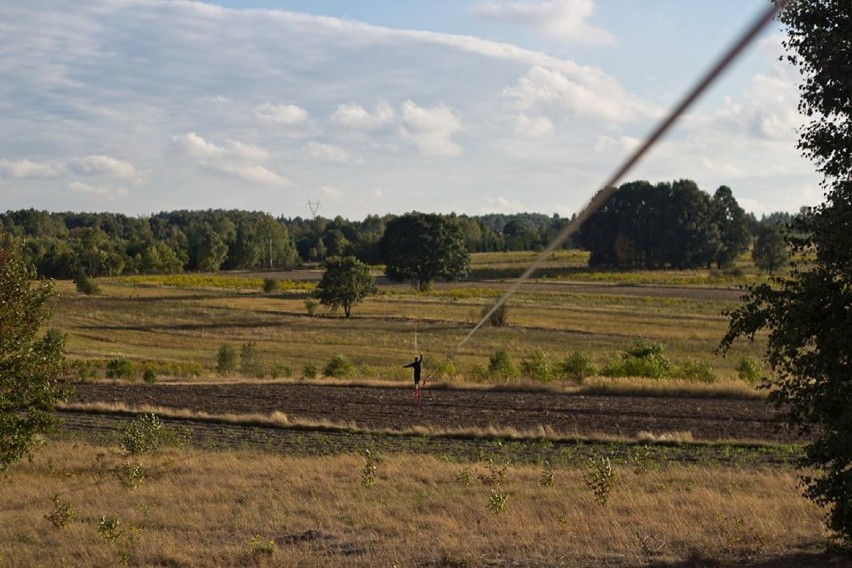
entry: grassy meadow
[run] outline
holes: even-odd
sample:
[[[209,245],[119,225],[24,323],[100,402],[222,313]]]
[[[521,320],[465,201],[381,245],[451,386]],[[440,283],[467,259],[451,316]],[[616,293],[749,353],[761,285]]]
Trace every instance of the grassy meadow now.
[[[116,448],[66,440],[42,449],[31,463],[21,463],[0,479],[0,566],[389,566],[728,566],[819,566],[828,559],[816,554],[825,540],[818,508],[798,494],[795,472],[781,469],[665,464],[615,464],[610,475],[590,467],[562,467],[494,461],[459,463],[428,456],[347,454],[320,458],[303,458],[270,453],[226,452],[174,447],[124,461]],[[760,563],[779,556],[778,564]]]
[[[721,312],[736,305],[740,293],[737,287],[761,278],[746,261],[725,272],[710,270],[618,272],[592,271],[585,267],[586,252],[560,251],[547,260],[539,273],[509,300],[506,326],[484,326],[458,350],[458,346],[485,310],[534,259],[535,253],[488,253],[473,255],[471,278],[459,283],[436,283],[430,291],[421,293],[409,285],[389,283],[379,276],[379,293],[354,307],[350,320],[321,306],[309,307],[311,290],[322,274],[318,269],[283,273],[147,276],[98,279],[100,294],[88,296],[78,293],[70,282],[58,281],[53,323],[69,335],[67,348],[70,360],[91,361],[102,377],[106,361],[125,357],[139,368],[152,367],[160,380],[214,379],[219,348],[226,343],[237,349],[253,341],[267,378],[301,377],[307,365],[321,370],[338,353],[352,361],[356,378],[395,381],[407,380],[408,372],[400,367],[414,356],[415,346],[426,354],[426,369],[447,381],[478,382],[494,380],[487,372],[491,356],[504,349],[517,366],[538,351],[552,368],[572,352],[586,353],[598,370],[638,338],[664,343],[666,356],[677,365],[689,361],[709,367],[718,382],[737,381],[737,364],[744,355],[759,356],[763,344],[740,344],[725,358],[714,353],[728,322]],[[263,292],[264,279],[276,279],[277,289]]]
[[[32,461],[16,464],[0,478],[0,567],[13,566],[362,566],[411,567],[560,566],[723,566],[786,567],[849,566],[845,559],[822,552],[829,538],[822,523],[823,511],[801,496],[797,473],[787,462],[738,461],[666,460],[640,453],[610,461],[604,445],[599,456],[563,464],[524,460],[507,445],[499,456],[466,458],[404,450],[381,454],[369,435],[360,451],[308,457],[274,451],[181,445],[179,434],[157,450],[147,447],[144,437],[161,435],[136,428],[103,437],[78,429],[47,440]],[[316,367],[316,381],[336,381],[321,376],[324,364],[339,353],[353,361],[352,381],[409,382],[408,362],[418,347],[426,353],[427,370],[453,386],[483,388],[498,380],[485,372],[494,353],[505,349],[517,364],[537,351],[553,366],[575,350],[587,354],[598,370],[640,337],[665,344],[667,356],[677,365],[693,360],[713,368],[713,384],[674,376],[663,379],[587,377],[583,388],[607,391],[622,388],[638,394],[657,389],[711,395],[757,396],[754,386],[737,378],[737,359],[761,354],[762,341],[740,345],[725,359],[713,353],[728,323],[721,312],[736,305],[739,286],[762,278],[745,262],[730,271],[600,272],[586,270],[584,254],[566,250],[550,257],[537,277],[510,300],[507,326],[485,326],[460,348],[456,348],[491,303],[533,259],[533,253],[473,255],[473,277],[462,283],[438,284],[425,293],[380,279],[379,293],[354,308],[351,320],[310,304],[310,292],[322,273],[314,269],[281,273],[154,276],[98,279],[99,295],[80,295],[69,282],[57,282],[53,323],[68,335],[69,371],[89,380],[103,377],[110,361],[125,359],[136,369],[131,380],[141,380],[141,369],[154,370],[158,382],[258,380],[238,371],[222,377],[216,371],[220,346],[255,344],[265,380],[305,379],[303,370]],[[275,291],[263,292],[264,278],[279,281]],[[540,382],[523,376],[512,381],[529,387]],[[228,415],[221,423],[252,418]]]

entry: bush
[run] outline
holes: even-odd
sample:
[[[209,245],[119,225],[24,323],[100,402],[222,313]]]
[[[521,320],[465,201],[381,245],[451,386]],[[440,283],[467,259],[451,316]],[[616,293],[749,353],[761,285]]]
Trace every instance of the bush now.
[[[244,376],[260,377],[263,375],[263,371],[258,353],[257,352],[257,346],[255,341],[250,341],[242,345],[240,352],[240,371]]]
[[[278,281],[274,279],[268,278],[263,279],[263,291],[266,293],[270,293],[276,291],[278,288]]]
[[[642,339],[636,339],[627,350],[611,359],[602,370],[603,375],[613,377],[639,377],[662,378],[670,375],[673,366],[665,355],[663,344]]]
[[[224,343],[219,349],[217,356],[217,371],[219,375],[225,375],[233,373],[237,370],[238,360],[237,354],[234,348],[230,344]]]
[[[493,327],[499,327],[507,325],[508,321],[508,313],[509,309],[508,305],[505,301],[489,316],[488,321]],[[481,312],[480,317],[484,317],[489,312],[493,306],[493,304],[484,307]]]
[[[507,350],[501,349],[496,352],[490,357],[488,371],[489,375],[493,377],[504,379],[516,378],[519,374],[518,370],[513,363]]]
[[[100,289],[93,278],[81,273],[74,277],[74,283],[78,292],[87,295],[95,295],[100,293]]]
[[[337,354],[327,364],[324,369],[323,374],[326,376],[339,378],[349,376],[353,371],[353,366],[349,359],[341,354]]]
[[[685,380],[696,381],[706,383],[715,383],[716,377],[711,365],[705,361],[688,359],[680,368],[678,375]]]
[[[110,360],[107,364],[107,370],[106,374],[108,378],[129,378],[133,376],[134,370],[132,362],[125,358],[118,358]]]
[[[302,369],[302,374],[303,378],[310,379],[314,379],[318,372],[317,366],[312,363],[305,363]]]
[[[293,376],[293,371],[292,367],[286,364],[278,362],[271,366],[270,370],[270,374],[272,379],[276,379],[283,376],[284,377],[289,378]]]
[[[148,384],[155,384],[157,381],[157,374],[154,369],[149,367],[144,370],[143,375],[143,381]]]
[[[521,363],[521,372],[524,377],[544,381],[552,379],[552,370],[545,354],[542,350],[537,348],[533,352],[528,358],[524,358]]]
[[[309,316],[314,316],[319,305],[319,301],[315,299],[311,298],[307,298],[305,301],[305,305],[306,311]]]
[[[739,359],[736,369],[739,379],[752,384],[759,382],[761,378],[761,367],[760,360],[753,356],[744,356]]]
[[[152,413],[146,413],[127,425],[122,433],[120,441],[120,447],[122,452],[125,456],[134,455],[141,455],[158,451],[165,438],[162,424],[158,417]]]
[[[591,357],[586,353],[578,351],[574,351],[558,365],[558,372],[561,378],[568,379],[580,384],[584,381],[585,377],[595,373],[594,365],[591,362]]]

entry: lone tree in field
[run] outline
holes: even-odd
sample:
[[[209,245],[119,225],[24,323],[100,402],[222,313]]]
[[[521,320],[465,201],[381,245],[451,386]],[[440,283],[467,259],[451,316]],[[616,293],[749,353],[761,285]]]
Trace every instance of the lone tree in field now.
[[[411,213],[397,218],[387,223],[385,232],[379,243],[379,248],[386,265],[385,273],[390,279],[398,282],[413,281],[421,291],[428,290],[434,280],[440,277],[451,282],[466,277],[470,269],[470,258],[465,243],[463,231],[455,218],[433,214]]]
[[[789,3],[779,17],[788,29],[785,44],[790,62],[798,66],[802,74],[799,109],[810,121],[801,131],[798,146],[822,175],[826,200],[796,221],[788,239],[794,251],[808,253],[809,263],[794,267],[788,277],[775,279],[774,285],[762,284],[750,287],[742,305],[731,313],[730,327],[721,345],[727,349],[738,336],[752,338],[759,330],[769,331],[766,360],[775,372],[769,397],[781,408],[788,423],[809,437],[802,463],[814,473],[803,478],[806,496],[827,508],[827,524],[845,545],[852,545],[852,382],[852,234],[850,227],[852,211],[852,81],[852,4],[847,0],[800,0]]]
[[[369,267],[353,256],[344,257],[328,257],[324,263],[325,271],[315,293],[321,303],[333,309],[342,306],[346,318],[350,317],[352,307],[360,302],[366,297],[377,292],[374,278],[369,273]]]
[[[763,224],[760,227],[752,252],[752,257],[756,267],[762,270],[768,271],[770,275],[787,264],[789,257],[787,250],[787,243],[782,230],[777,224]]]
[[[55,403],[66,398],[68,389],[58,380],[63,362],[64,336],[55,330],[44,331],[51,318],[49,301],[52,295],[52,286],[46,282],[35,282],[35,271],[24,262],[16,245],[4,244],[0,234],[0,473],[23,457],[32,454],[38,435],[49,431],[55,424],[53,413]]]

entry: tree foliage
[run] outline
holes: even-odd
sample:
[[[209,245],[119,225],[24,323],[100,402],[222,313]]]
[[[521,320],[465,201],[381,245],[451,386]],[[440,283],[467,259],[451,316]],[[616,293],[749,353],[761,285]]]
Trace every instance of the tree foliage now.
[[[374,294],[377,290],[374,279],[370,273],[369,267],[353,256],[341,257],[328,257],[324,263],[325,270],[316,290],[316,295],[322,304],[333,308],[342,307],[346,318],[350,317],[352,307],[360,302],[369,295]]]
[[[770,275],[787,264],[789,257],[787,250],[787,242],[781,227],[777,225],[769,224],[765,224],[760,227],[752,252],[752,257],[756,267],[761,270],[768,271]]]
[[[577,237],[577,244],[591,251],[589,266],[609,266],[623,268],[691,268],[709,266],[715,261],[719,266],[727,266],[742,252],[746,250],[750,241],[749,220],[734,198],[730,188],[721,185],[712,199],[690,179],[652,184],[646,181],[628,182],[619,187],[609,200],[582,226]]]
[[[455,217],[450,217],[433,214],[411,213],[392,220],[388,224],[379,246],[386,265],[386,275],[393,281],[414,281],[420,290],[426,290],[436,278],[442,278],[448,281],[454,281],[466,277],[470,269],[470,257],[465,245],[463,232]]]
[[[799,109],[810,121],[800,133],[799,147],[824,177],[825,201],[799,218],[789,238],[794,251],[808,253],[809,263],[794,266],[788,277],[776,279],[773,285],[763,284],[750,287],[742,305],[731,313],[730,327],[721,345],[727,349],[737,337],[753,338],[758,331],[768,330],[769,338],[765,359],[775,373],[769,397],[781,408],[788,423],[809,437],[803,462],[814,473],[804,478],[806,495],[828,509],[828,525],[847,545],[852,543],[852,402],[852,383],[849,379],[852,354],[852,235],[849,229],[852,208],[852,83],[852,4],[846,0],[801,0],[787,4],[780,17],[787,28],[785,44],[790,61],[799,67],[802,74]]]
[[[44,330],[51,318],[50,301],[53,291],[48,282],[34,282],[35,271],[22,260],[20,248],[12,244],[4,244],[0,250],[0,472],[32,452],[38,435],[46,432],[56,423],[53,415],[54,403],[67,397],[67,389],[59,379],[63,360],[64,336],[55,330]]]

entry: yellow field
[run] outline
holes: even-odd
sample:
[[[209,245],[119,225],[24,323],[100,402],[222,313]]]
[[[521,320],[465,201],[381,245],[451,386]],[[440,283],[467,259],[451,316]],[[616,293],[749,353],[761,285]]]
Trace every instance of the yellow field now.
[[[810,554],[824,542],[820,510],[799,496],[793,471],[664,465],[644,469],[628,465],[614,467],[618,478],[603,506],[583,480],[588,470],[512,464],[494,463],[451,463],[431,457],[404,454],[373,457],[373,470],[362,454],[317,458],[170,448],[160,455],[142,456],[144,478],[132,489],[116,449],[59,441],[39,452],[34,462],[19,464],[4,476],[0,488],[0,565],[5,566],[337,566],[640,566],[653,562],[662,565],[690,560],[741,565],[751,560],[790,556],[789,562],[771,566],[800,566],[802,550]]]

